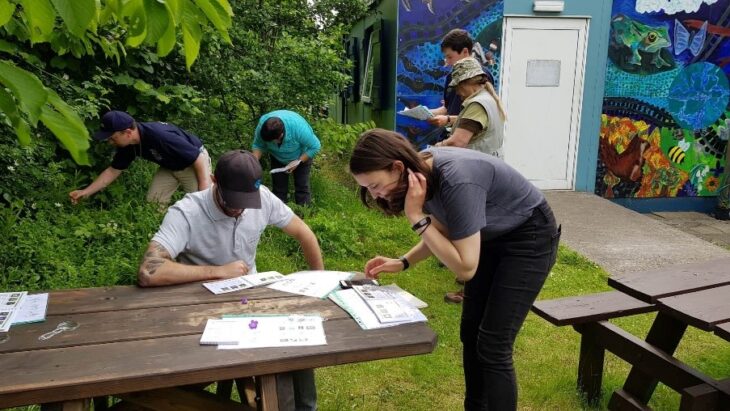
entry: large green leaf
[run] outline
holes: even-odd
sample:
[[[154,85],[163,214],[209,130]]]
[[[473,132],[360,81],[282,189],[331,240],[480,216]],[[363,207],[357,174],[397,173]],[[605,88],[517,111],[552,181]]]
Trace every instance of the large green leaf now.
[[[45,104],[48,98],[48,94],[46,89],[38,78],[32,74],[26,71],[4,61],[0,61],[0,82],[6,87],[11,90],[12,94],[19,103],[22,110],[28,117],[32,125],[35,126],[41,113],[41,109]]]
[[[76,163],[82,165],[90,165],[87,153],[89,146],[89,136],[88,131],[81,120],[71,107],[66,104],[56,93],[50,91],[49,96],[49,105],[44,105],[40,119],[47,128],[49,128],[71,155]]]
[[[176,35],[176,28],[174,22],[170,21],[165,32],[160,38],[157,44],[157,54],[162,57],[168,55],[173,49],[176,43],[177,36]]]
[[[229,0],[214,0],[218,6],[220,6],[225,12],[228,16],[232,16],[234,15],[233,10],[231,6],[228,1]]]
[[[0,0],[0,26],[3,26],[9,22],[16,8],[16,5],[9,2],[9,0]]]
[[[226,42],[231,43],[231,41],[227,31],[231,24],[231,17],[221,5],[215,0],[212,1],[208,0],[193,0],[195,3],[204,13]]]
[[[123,4],[122,14],[123,20],[126,20],[128,31],[128,36],[126,40],[126,44],[131,47],[137,47],[143,43],[147,35],[147,18],[143,0],[130,0]]]
[[[29,145],[31,141],[30,131],[30,127],[26,121],[21,117],[19,112],[18,112],[16,103],[10,94],[4,89],[0,88],[0,109],[7,117],[15,130],[20,143],[25,146]]]
[[[150,44],[155,44],[164,36],[171,22],[170,15],[166,6],[156,0],[144,0],[147,22],[147,32],[145,41]],[[173,24],[173,30],[174,28],[174,21]]]
[[[187,0],[165,0],[165,4],[168,9],[169,10],[175,25],[179,24],[182,20],[183,6],[183,1]]]
[[[54,28],[56,14],[49,0],[19,0],[24,12],[28,20],[31,42],[33,43],[44,42],[48,40]]]
[[[192,65],[197,58],[199,52],[202,35],[202,30],[199,21],[199,9],[187,0],[184,3],[184,7],[182,19],[183,43],[187,69],[189,70]]]
[[[98,24],[103,25],[109,22],[112,17],[120,14],[121,5],[119,4],[120,0],[106,0],[104,7],[100,11],[98,19]],[[101,7],[100,3],[98,7]]]
[[[96,17],[97,9],[97,5],[95,0],[51,0],[56,9],[71,33],[78,37],[82,37],[92,21]]]

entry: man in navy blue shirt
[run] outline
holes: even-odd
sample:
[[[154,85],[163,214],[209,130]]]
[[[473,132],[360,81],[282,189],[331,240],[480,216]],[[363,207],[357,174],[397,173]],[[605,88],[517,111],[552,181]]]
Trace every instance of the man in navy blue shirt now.
[[[72,203],[77,204],[80,199],[90,196],[103,189],[117,179],[122,172],[126,169],[137,156],[156,163],[160,166],[154,176],[146,197],[147,201],[167,205],[180,184],[186,192],[194,192],[208,188],[211,184],[210,178],[211,170],[210,158],[201,141],[198,137],[176,126],[162,122],[151,122],[137,123],[128,113],[121,111],[111,111],[102,116],[102,128],[93,135],[96,141],[107,141],[117,148],[111,164],[87,188],[72,191],[69,195]]]

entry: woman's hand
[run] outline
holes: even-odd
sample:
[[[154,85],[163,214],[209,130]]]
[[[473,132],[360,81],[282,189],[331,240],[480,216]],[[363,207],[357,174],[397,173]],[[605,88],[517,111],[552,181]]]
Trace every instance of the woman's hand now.
[[[449,116],[447,115],[436,115],[426,120],[428,123],[434,126],[441,127],[445,126],[448,122],[449,120]]]
[[[367,278],[375,279],[379,278],[379,274],[383,272],[389,272],[393,273],[402,271],[403,267],[403,263],[398,259],[376,256],[366,263],[364,271]]]
[[[420,173],[415,173],[408,168],[408,189],[405,200],[404,208],[404,212],[406,216],[412,224],[420,220],[424,217],[423,208],[427,191],[427,182],[425,176]]]

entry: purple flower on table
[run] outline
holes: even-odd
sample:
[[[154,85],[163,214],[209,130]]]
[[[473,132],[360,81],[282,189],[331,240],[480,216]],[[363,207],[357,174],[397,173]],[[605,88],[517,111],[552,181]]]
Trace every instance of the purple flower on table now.
[[[256,329],[258,325],[258,321],[256,320],[251,320],[248,326],[249,326],[250,329]]]
[[[241,299],[241,304],[248,304],[248,299],[245,297]]]

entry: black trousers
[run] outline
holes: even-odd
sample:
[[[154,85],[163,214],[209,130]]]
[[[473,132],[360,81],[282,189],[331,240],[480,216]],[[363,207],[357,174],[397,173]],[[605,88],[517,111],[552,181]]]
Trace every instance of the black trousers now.
[[[306,205],[311,202],[310,181],[310,174],[312,163],[312,158],[304,162],[300,163],[295,170],[291,173],[294,177],[295,199],[295,203],[299,205]],[[272,174],[272,192],[285,203],[288,201],[289,181],[289,173],[282,172]],[[272,156],[270,156],[271,165],[272,169],[286,166],[286,164],[280,162]]]
[[[480,260],[475,276],[465,284],[461,328],[461,340],[463,344],[463,357],[466,391],[464,406],[466,410],[510,411],[517,409],[517,392],[516,377],[513,362],[513,348],[516,336],[556,259],[560,233],[551,210],[547,203],[536,208],[528,220],[516,229],[497,238],[481,242]]]

